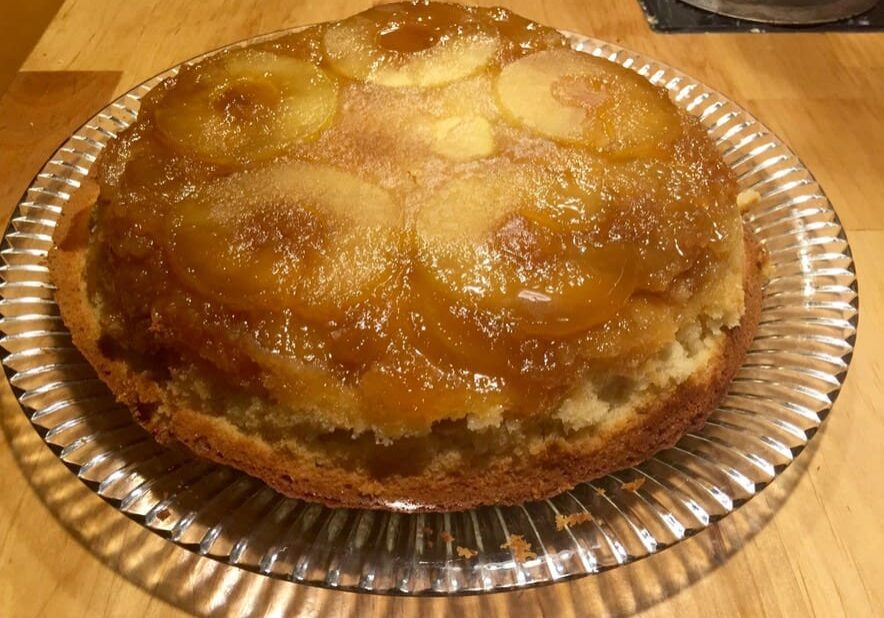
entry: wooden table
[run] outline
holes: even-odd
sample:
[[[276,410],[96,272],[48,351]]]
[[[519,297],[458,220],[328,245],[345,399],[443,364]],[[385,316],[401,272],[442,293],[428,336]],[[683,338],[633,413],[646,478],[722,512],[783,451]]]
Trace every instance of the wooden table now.
[[[653,34],[633,0],[496,0],[539,22],[604,38],[672,64],[727,94],[783,137],[818,178],[840,214],[856,257],[862,297],[862,324],[848,381],[822,433],[794,465],[749,505],[694,538],[649,559],[595,577],[525,592],[458,599],[399,599],[336,593],[267,580],[193,555],[157,538],[111,509],[78,482],[35,436],[4,383],[2,390],[3,445],[0,450],[0,616],[162,616],[215,613],[331,616],[376,610],[382,615],[495,613],[560,616],[641,613],[648,616],[857,616],[884,615],[884,345],[884,278],[877,271],[884,258],[884,34]],[[6,217],[31,178],[64,137],[111,98],[165,68],[205,50],[260,33],[306,23],[340,18],[370,5],[369,1],[310,2],[303,0],[169,0],[165,1],[39,0],[19,22],[6,22],[19,35],[46,26],[0,100],[0,208]],[[246,590],[255,603],[245,605]]]

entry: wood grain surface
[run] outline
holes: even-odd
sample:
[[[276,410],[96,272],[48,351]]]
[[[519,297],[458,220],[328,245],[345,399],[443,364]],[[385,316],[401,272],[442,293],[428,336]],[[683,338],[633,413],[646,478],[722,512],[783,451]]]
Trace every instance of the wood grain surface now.
[[[671,64],[718,89],[757,116],[788,143],[820,181],[845,225],[857,264],[861,294],[861,325],[850,373],[837,405],[810,448],[755,501],[693,538],[647,560],[583,580],[515,593],[453,599],[404,599],[339,593],[272,581],[194,555],[158,538],[113,510],[86,488],[47,450],[28,424],[5,383],[2,387],[0,469],[0,617],[239,615],[527,616],[641,615],[646,616],[884,616],[884,279],[880,271],[884,253],[884,34],[652,34],[635,0],[497,0],[518,12],[552,26],[601,37]],[[203,51],[263,32],[346,16],[371,4],[360,0],[327,1],[141,0],[66,0],[54,16],[0,99],[0,212],[7,218],[24,188],[64,137],[113,97],[167,67]]]

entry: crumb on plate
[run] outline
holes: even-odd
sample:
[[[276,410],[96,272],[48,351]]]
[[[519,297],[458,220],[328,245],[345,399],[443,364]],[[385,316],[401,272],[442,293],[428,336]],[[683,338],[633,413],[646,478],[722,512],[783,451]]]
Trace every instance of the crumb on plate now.
[[[737,206],[742,213],[746,212],[751,207],[759,202],[761,197],[759,193],[751,188],[740,192],[737,196]]]
[[[531,544],[524,539],[523,535],[513,534],[508,537],[507,542],[501,545],[501,549],[510,549],[517,561],[522,562],[532,559],[537,558],[537,554],[531,550]]]
[[[458,556],[463,558],[468,559],[472,558],[478,555],[478,551],[466,547],[460,546],[456,546],[456,552]]]
[[[632,481],[625,482],[621,485],[621,489],[625,491],[633,492],[637,492],[641,488],[645,482],[645,477],[640,477]]]
[[[583,523],[593,521],[593,516],[588,512],[585,511],[566,515],[557,514],[555,520],[557,531],[561,531]]]

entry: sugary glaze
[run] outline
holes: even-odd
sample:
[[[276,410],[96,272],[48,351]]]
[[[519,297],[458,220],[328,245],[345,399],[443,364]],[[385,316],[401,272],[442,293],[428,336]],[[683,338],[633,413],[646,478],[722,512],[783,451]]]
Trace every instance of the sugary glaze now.
[[[675,108],[664,92],[629,70],[570,50],[560,34],[505,11],[436,4],[380,6],[338,23],[316,26],[277,40],[215,55],[158,86],[145,100],[137,122],[111,144],[99,164],[100,197],[93,216],[88,275],[89,293],[101,311],[104,349],[167,377],[200,374],[235,392],[265,396],[285,418],[260,420],[261,429],[299,425],[373,433],[380,440],[427,433],[437,421],[464,419],[478,427],[510,419],[549,416],[586,376],[612,367],[637,366],[671,342],[676,332],[705,311],[700,292],[725,275],[741,245],[734,178],[697,122]]]

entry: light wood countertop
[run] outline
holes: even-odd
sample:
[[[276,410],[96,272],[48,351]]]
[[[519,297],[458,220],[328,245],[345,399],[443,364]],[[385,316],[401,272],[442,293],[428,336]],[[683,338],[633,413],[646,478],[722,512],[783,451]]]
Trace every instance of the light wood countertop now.
[[[110,508],[84,486],[41,444],[5,384],[2,388],[0,455],[0,606],[1,616],[168,616],[198,614],[331,616],[343,615],[455,615],[572,616],[640,613],[644,616],[884,616],[884,282],[878,267],[884,263],[884,34],[652,34],[635,0],[499,0],[495,1],[542,23],[607,39],[670,64],[716,88],[751,112],[789,144],[820,182],[841,217],[854,253],[860,280],[861,327],[847,383],[820,435],[786,472],[745,507],[695,537],[647,560],[582,580],[515,593],[453,599],[403,599],[339,593],[276,582],[198,557],[156,537]],[[157,1],[67,0],[45,18],[48,25],[0,99],[0,211],[6,218],[35,173],[65,137],[110,99],[165,68],[208,49],[251,36],[296,25],[339,18],[368,7],[367,0]]]

